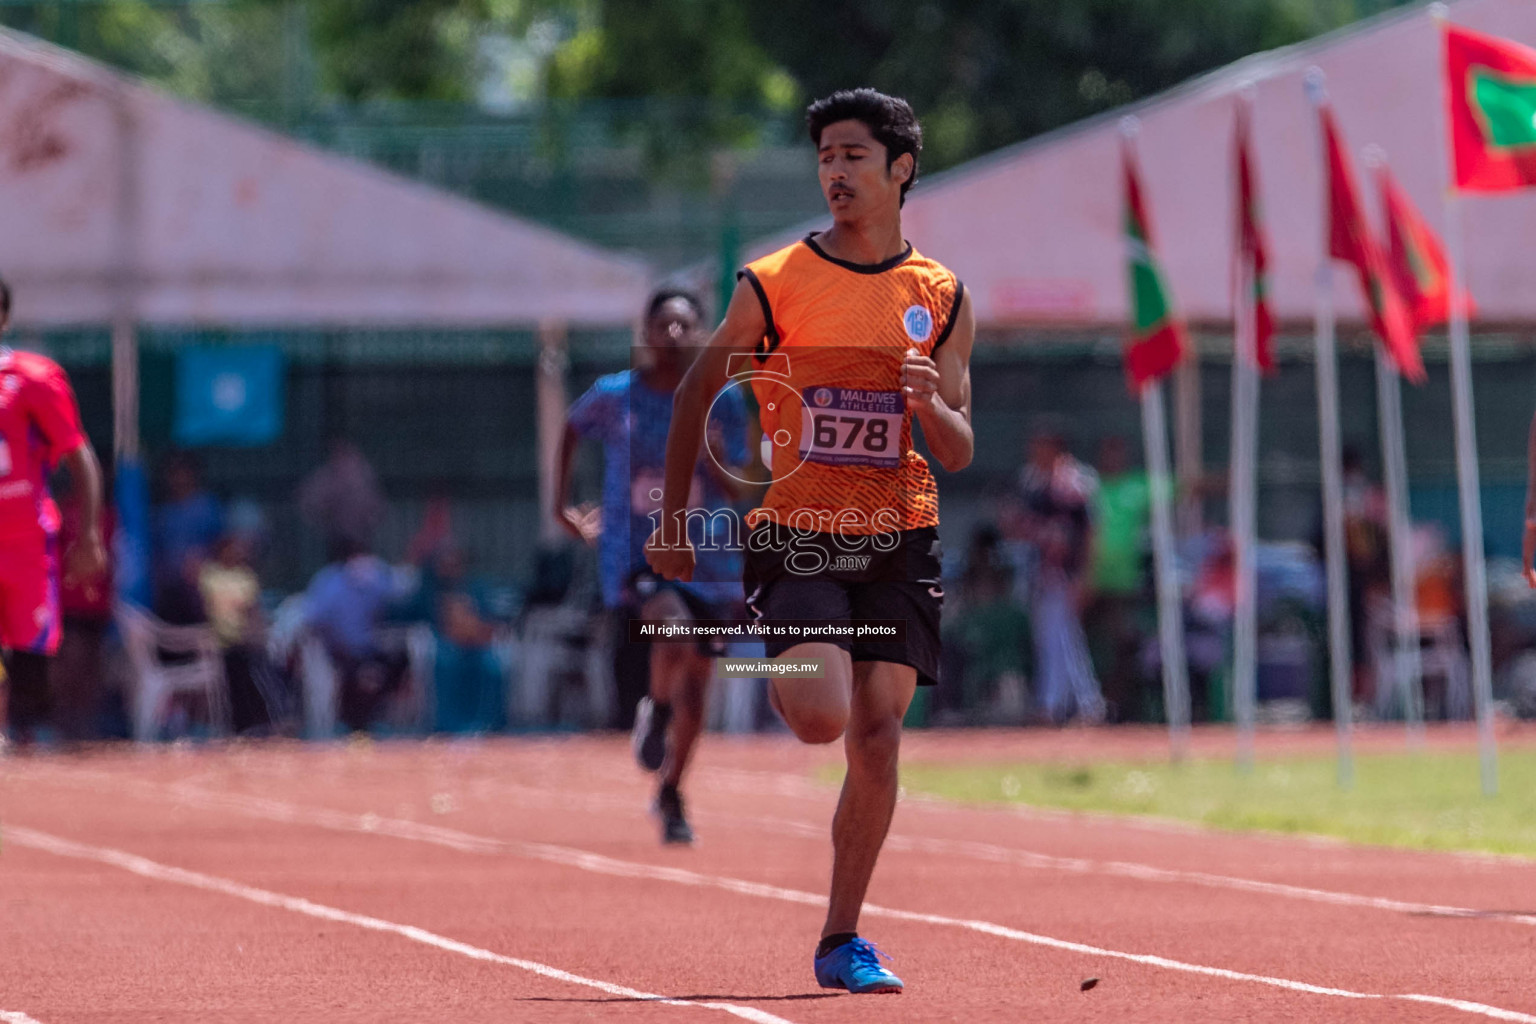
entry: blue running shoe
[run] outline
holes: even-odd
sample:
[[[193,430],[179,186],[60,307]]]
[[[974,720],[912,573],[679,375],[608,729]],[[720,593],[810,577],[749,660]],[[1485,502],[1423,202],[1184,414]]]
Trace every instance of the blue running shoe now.
[[[862,938],[855,938],[814,959],[814,969],[817,982],[822,988],[843,989],[856,994],[879,993],[901,993],[904,988],[903,982],[880,963],[880,958],[891,959],[872,943]]]

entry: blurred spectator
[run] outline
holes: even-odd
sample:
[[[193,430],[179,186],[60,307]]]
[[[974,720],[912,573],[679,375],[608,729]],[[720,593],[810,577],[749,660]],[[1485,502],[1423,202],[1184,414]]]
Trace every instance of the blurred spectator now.
[[[87,577],[64,571],[60,583],[60,601],[64,623],[59,652],[51,666],[54,715],[62,739],[69,743],[97,739],[97,718],[102,701],[104,673],[103,648],[105,635],[112,622],[114,591],[112,564],[109,557],[101,572]],[[67,551],[81,532],[82,506],[72,478],[66,476],[64,485],[55,488],[61,509],[60,547]],[[104,500],[99,523],[100,534],[107,551],[112,552],[115,521],[110,500]]]
[[[1354,697],[1358,701],[1372,701],[1376,693],[1368,647],[1367,612],[1373,596],[1390,592],[1390,553],[1385,490],[1368,476],[1360,449],[1355,444],[1344,444],[1341,457],[1343,490],[1344,542],[1347,571]],[[1320,559],[1326,559],[1323,516],[1320,510],[1313,542]]]
[[[323,642],[337,671],[340,687],[340,718],[351,731],[366,730],[374,720],[383,701],[403,683],[409,662],[404,652],[383,650],[379,626],[392,604],[406,596],[409,590],[395,570],[363,546],[354,544],[341,550],[342,557],[324,567],[314,576],[306,592],[306,624]]]
[[[1091,594],[1084,612],[1084,624],[1106,699],[1106,714],[1111,720],[1122,721],[1135,717],[1139,708],[1141,677],[1137,658],[1143,631],[1139,619],[1146,603],[1148,539],[1151,494],[1147,474],[1131,467],[1126,439],[1116,436],[1102,441],[1098,458],[1099,484],[1092,500],[1093,528],[1089,574]]]
[[[943,705],[935,711],[939,720],[953,725],[963,721],[1021,724],[1027,712],[1027,673],[1029,657],[1029,618],[1012,596],[1012,570],[1001,548],[1001,535],[995,526],[985,523],[974,530],[965,558],[955,608],[945,615],[944,644],[945,662],[936,699]]]
[[[347,551],[372,550],[376,533],[384,515],[385,499],[374,471],[356,445],[349,440],[336,438],[331,441],[328,460],[309,474],[300,486],[297,496],[298,507],[305,519],[321,531],[325,539],[328,559],[337,560]]]
[[[1458,550],[1447,547],[1443,534],[1434,526],[1417,531],[1414,538],[1418,565],[1415,596],[1421,634],[1424,706],[1425,715],[1428,719],[1469,717],[1473,707],[1470,689],[1470,667],[1466,643],[1466,613],[1463,562]]]
[[[224,531],[222,510],[218,501],[202,484],[200,466],[195,456],[187,452],[177,452],[169,456],[163,467],[163,501],[155,513],[154,536],[154,572],[158,604],[161,600],[157,590],[164,586],[174,586],[184,579],[188,557],[201,561]]]
[[[1092,532],[1091,508],[1098,482],[1092,470],[1071,456],[1060,433],[1051,427],[1038,432],[1030,444],[1030,459],[1019,476],[1018,490],[1022,506],[1020,524],[1025,539],[1033,546],[1036,566],[1031,584],[1030,614],[1035,639],[1036,697],[1039,712],[1050,721],[1060,723],[1074,716],[1086,722],[1103,721],[1105,711],[1098,681],[1094,673],[1080,619]]]
[[[1447,547],[1444,536],[1436,526],[1422,527],[1415,532],[1415,561],[1419,567],[1416,574],[1415,601],[1421,626],[1426,632],[1441,624],[1458,623],[1464,616],[1464,589],[1461,584],[1461,560],[1455,551]]]
[[[178,565],[167,568],[157,592],[154,613],[166,623],[172,625],[201,625],[207,623],[208,619],[200,588],[201,573],[206,557],[202,549],[190,549],[184,552]]]
[[[1351,445],[1344,448],[1342,459],[1346,549],[1349,572],[1349,597],[1354,675],[1354,694],[1357,700],[1373,700],[1376,686],[1366,642],[1368,634],[1366,616],[1373,597],[1390,593],[1391,569],[1386,496],[1383,488],[1366,474],[1363,460],[1358,449]]]
[[[506,723],[504,670],[493,648],[496,634],[488,588],[468,575],[465,554],[450,541],[441,546],[424,571],[422,589],[430,601],[430,613],[437,650],[434,671],[436,729],[448,732],[488,732],[502,729]]]
[[[222,537],[215,547],[214,557],[203,563],[199,573],[199,593],[209,623],[222,649],[233,731],[237,734],[273,726],[272,697],[277,696],[274,670],[267,664],[262,643],[265,627],[261,616],[259,579],[250,564],[250,547],[246,536],[233,534]]]
[[[1199,561],[1193,586],[1185,607],[1186,651],[1191,687],[1192,714],[1198,719],[1225,720],[1229,715],[1225,684],[1236,597],[1236,578],[1235,557],[1230,535],[1221,529],[1194,540],[1207,542],[1204,557]]]

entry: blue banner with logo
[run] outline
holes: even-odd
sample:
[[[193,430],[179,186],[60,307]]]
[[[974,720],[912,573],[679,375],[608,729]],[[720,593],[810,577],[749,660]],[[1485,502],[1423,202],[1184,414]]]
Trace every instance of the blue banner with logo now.
[[[272,443],[281,435],[283,420],[283,356],[278,346],[250,346],[183,349],[177,352],[175,406],[173,437],[178,444],[188,447],[211,445],[256,446]]]

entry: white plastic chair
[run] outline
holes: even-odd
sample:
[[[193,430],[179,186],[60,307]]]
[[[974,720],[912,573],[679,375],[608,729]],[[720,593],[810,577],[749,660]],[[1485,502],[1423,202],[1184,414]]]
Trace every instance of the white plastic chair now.
[[[516,684],[508,708],[510,720],[516,725],[537,727],[556,724],[563,688],[579,686],[585,690],[585,725],[602,728],[613,716],[614,690],[611,671],[612,651],[606,636],[602,635],[602,625],[583,607],[567,604],[532,609],[525,615],[518,650],[520,655],[515,673]]]
[[[299,642],[299,669],[303,709],[304,735],[307,739],[329,739],[335,735],[338,712],[339,690],[338,675],[321,638],[306,632]]]
[[[303,641],[306,622],[306,595],[301,591],[284,599],[273,612],[266,636],[268,657],[276,664],[286,664]]]
[[[216,734],[227,735],[230,730],[230,714],[222,653],[211,628],[204,626],[169,626],[142,608],[121,601],[116,607],[116,616],[134,679],[130,710],[135,741],[152,742],[158,734],[169,697],[181,693],[201,693],[207,702],[211,728]]]

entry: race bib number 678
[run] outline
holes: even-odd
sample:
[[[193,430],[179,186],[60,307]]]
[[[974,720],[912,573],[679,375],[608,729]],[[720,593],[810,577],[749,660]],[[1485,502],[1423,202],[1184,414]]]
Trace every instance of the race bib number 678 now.
[[[802,459],[829,465],[859,465],[892,468],[900,463],[901,430],[906,407],[900,392],[871,391],[833,387],[812,387],[805,391],[799,448]]]

